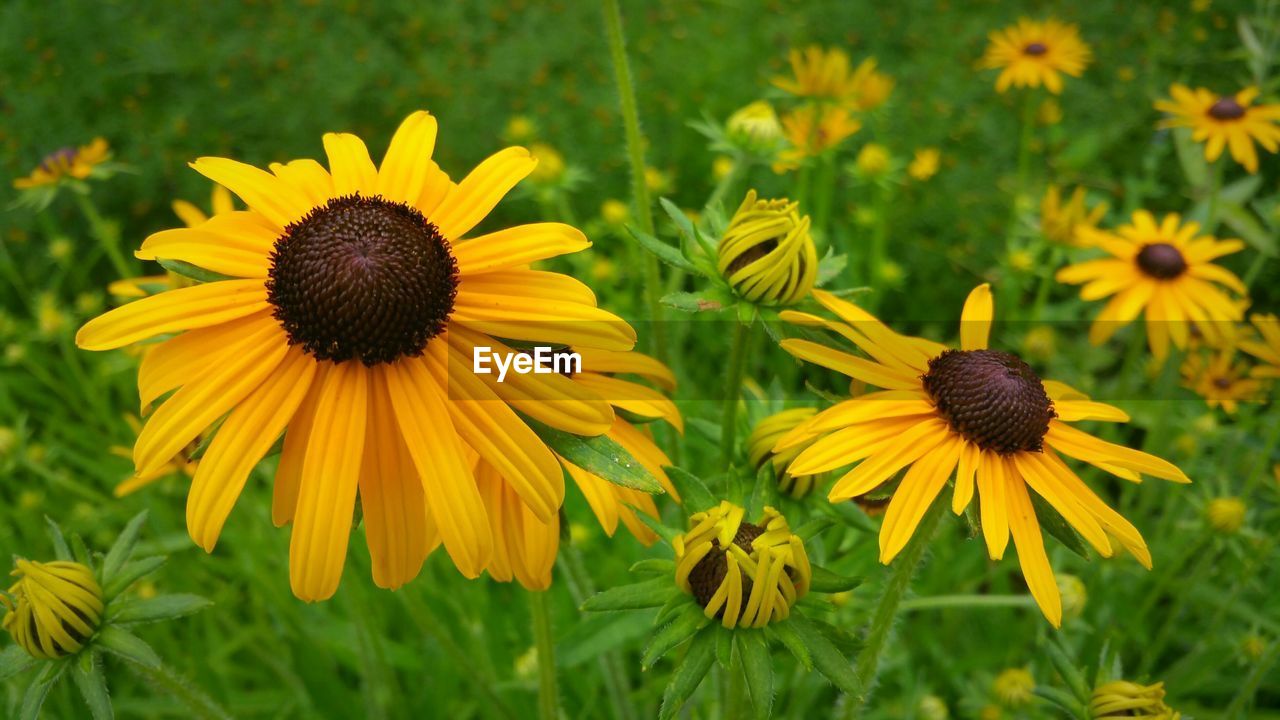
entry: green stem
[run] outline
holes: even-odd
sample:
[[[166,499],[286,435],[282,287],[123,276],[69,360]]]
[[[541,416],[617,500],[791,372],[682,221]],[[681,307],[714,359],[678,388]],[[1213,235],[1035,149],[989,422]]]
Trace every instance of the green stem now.
[[[829,220],[835,192],[836,180],[836,158],[833,153],[825,155],[819,159],[817,192],[812,201],[813,226],[824,245],[830,246]],[[809,209],[801,207],[802,213]]]
[[[1043,320],[1042,314],[1048,298],[1049,290],[1053,282],[1053,277],[1058,267],[1063,262],[1063,248],[1055,243],[1051,248],[1048,262],[1041,270],[1031,316],[1031,321],[1038,322]]]
[[[737,321],[734,326],[734,331],[724,393],[721,417],[721,455],[723,468],[728,469],[733,462],[737,428],[737,414],[742,383],[745,370],[747,351],[752,327]]]
[[[539,674],[539,720],[559,720],[559,705],[550,612],[546,591],[529,593],[533,632],[535,637]]]
[[[1272,665],[1280,658],[1280,641],[1272,639],[1270,647],[1267,651],[1256,663],[1252,672],[1235,696],[1225,712],[1220,716],[1226,720],[1233,720],[1238,717],[1246,717],[1243,713],[1246,707],[1253,699],[1263,679],[1267,677]]]
[[[931,609],[971,608],[1020,607],[1034,607],[1034,599],[1028,595],[974,595],[956,594],[915,598],[903,600],[898,607],[901,612]]]
[[[216,720],[229,720],[232,716],[223,709],[190,681],[163,664],[153,667],[134,662],[127,662],[128,667],[147,682],[171,695],[192,712],[192,717]]]
[[[1017,162],[1017,175],[1011,201],[1009,218],[1006,231],[1003,281],[998,291],[998,297],[1004,307],[1015,308],[1018,289],[1012,277],[1012,269],[1007,266],[1018,234],[1020,215],[1028,189],[1028,180],[1031,157],[1031,147],[1034,136],[1035,95],[1029,92],[1022,94],[1021,122]]]
[[[636,720],[635,708],[630,698],[632,690],[622,659],[617,650],[609,650],[600,655],[598,659],[615,717],[621,720]],[[585,599],[594,593],[594,587],[582,561],[582,553],[576,545],[569,543],[564,543],[558,558],[576,607],[581,605]]]
[[[875,223],[872,234],[870,251],[867,262],[865,281],[870,286],[879,288],[885,264],[887,260],[887,251],[889,227],[888,215],[892,198],[892,187],[886,183],[877,187],[875,214]],[[868,297],[869,305],[867,310],[874,312],[883,293],[875,293]],[[851,278],[852,283],[856,284],[857,278]],[[848,267],[852,269],[854,265],[850,262]]]
[[[644,143],[639,120],[634,84],[625,45],[625,38],[618,0],[606,0],[603,4],[608,42],[618,90],[631,176],[632,200],[641,231],[651,236],[656,233],[649,192],[645,179]],[[657,257],[644,251],[644,296],[653,326],[651,338],[651,349],[656,359],[666,362],[666,342],[660,300],[662,288]]]
[[[77,192],[72,194],[90,226],[91,231],[113,265],[116,272],[120,278],[128,278],[137,274],[136,268],[131,267],[121,252],[116,234],[100,214],[89,195]]]
[[[859,693],[856,697],[847,699],[845,717],[850,719],[858,717],[870,696],[877,676],[880,660],[904,597],[910,586],[912,579],[923,560],[927,548],[942,516],[945,503],[935,502],[922,518],[911,542],[898,558],[876,607],[864,645],[856,660],[854,671]]]

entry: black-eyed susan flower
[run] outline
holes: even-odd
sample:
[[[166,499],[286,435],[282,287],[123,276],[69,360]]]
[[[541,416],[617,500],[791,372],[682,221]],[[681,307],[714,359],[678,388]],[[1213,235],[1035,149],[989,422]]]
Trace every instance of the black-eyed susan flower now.
[[[1131,720],[1136,717],[1148,720],[1177,720],[1182,716],[1164,702],[1165,692],[1163,683],[1144,685],[1122,680],[1118,680],[1100,684],[1093,690],[1088,709],[1092,720]]]
[[[1038,21],[1021,17],[1016,24],[990,33],[988,46],[979,65],[985,69],[1001,69],[996,84],[996,91],[1003,93],[1010,88],[1037,88],[1042,85],[1055,94],[1060,93],[1063,86],[1061,74],[1079,78],[1092,57],[1090,48],[1080,39],[1077,26],[1052,19]]]
[[[1077,231],[1084,229],[1095,229],[1107,211],[1107,203],[1099,203],[1091,207],[1087,205],[1084,187],[1077,187],[1071,194],[1070,199],[1064,201],[1060,187],[1050,184],[1042,198],[1040,208],[1040,227],[1044,236],[1052,242],[1075,247],[1089,247],[1089,235]]]
[[[808,592],[812,571],[802,541],[792,533],[784,517],[772,508],[765,508],[759,524],[744,521],[744,508],[724,500],[719,506],[690,516],[688,531],[673,541],[676,554],[676,582],[682,591],[693,596],[709,618],[719,618],[724,627],[763,627],[771,622],[785,620],[796,601]]]
[[[835,482],[828,499],[837,503],[870,493],[908,467],[892,495],[879,536],[881,562],[890,563],[906,545],[929,507],[954,474],[952,510],[960,514],[978,493],[982,532],[991,558],[1001,559],[1012,535],[1029,590],[1052,625],[1061,624],[1061,598],[1053,576],[1028,487],[1042,498],[1106,558],[1114,554],[1113,538],[1147,568],[1152,558],[1139,532],[1092,491],[1063,460],[1063,454],[1135,482],[1144,474],[1180,482],[1190,482],[1180,469],[1157,457],[1096,438],[1069,425],[1080,420],[1127,421],[1128,415],[1115,407],[1092,401],[1063,383],[1042,380],[1019,356],[987,346],[994,311],[990,288],[983,284],[970,293],[962,312],[959,349],[896,333],[866,311],[827,292],[815,291],[813,297],[840,319],[836,322],[802,312],[784,311],[781,319],[795,324],[832,330],[862,350],[870,359],[804,339],[784,339],[783,348],[800,359],[818,364],[884,390],[847,400],[815,415],[779,441],[776,451],[813,441],[791,464],[792,473],[817,473],[857,464]]]
[[[325,599],[336,591],[344,561],[357,497],[380,584],[395,588],[415,577],[437,534],[461,573],[475,578],[491,561],[493,542],[483,498],[467,459],[470,451],[498,469],[533,515],[546,522],[556,514],[563,495],[563,476],[553,453],[518,414],[568,433],[593,437],[609,431],[615,417],[609,403],[556,373],[511,374],[504,383],[473,370],[476,347],[506,347],[493,338],[622,351],[634,345],[634,330],[597,306],[589,288],[566,276],[527,268],[535,261],[585,249],[590,243],[567,224],[537,223],[471,236],[474,228],[537,164],[526,149],[513,147],[494,154],[456,184],[431,160],[437,125],[430,113],[416,112],[399,127],[380,166],[374,164],[360,138],[346,133],[324,136],[329,169],[310,159],[271,165],[270,173],[229,159],[201,157],[192,167],[240,197],[250,209],[214,217],[198,227],[150,235],[139,252],[144,258],[177,260],[230,278],[173,290],[127,304],[85,324],[76,339],[84,349],[105,350],[176,332],[144,357],[138,381],[144,406],[175,390],[148,419],[133,450],[138,473],[151,472],[225,415],[196,472],[188,498],[187,525],[194,542],[211,551],[250,472],[283,433],[283,450],[275,476],[272,516],[277,525],[291,523],[290,572],[294,594],[305,600]]]
[[[922,182],[931,178],[938,172],[940,160],[940,151],[936,148],[926,147],[915,150],[912,161],[907,165],[907,173],[911,178]]]
[[[818,258],[810,232],[810,217],[800,215],[798,204],[785,199],[758,200],[755,190],[750,190],[738,208],[717,247],[719,272],[745,300],[755,303],[786,305],[794,304],[807,296],[813,288],[817,278]]]
[[[857,110],[865,112],[880,106],[887,100],[895,85],[893,78],[877,69],[877,62],[875,58],[867,58],[860,63],[853,73],[849,83],[851,90],[847,101]]]
[[[1259,337],[1250,337],[1239,340],[1238,347],[1261,362],[1251,370],[1252,377],[1273,379],[1280,378],[1280,318],[1273,314],[1255,314],[1249,318]]]
[[[1243,500],[1237,497],[1218,497],[1210,500],[1205,507],[1205,517],[1210,527],[1216,532],[1227,535],[1234,534],[1243,527],[1247,511],[1247,507]]]
[[[11,574],[18,579],[5,594],[0,594],[0,605],[7,609],[2,625],[16,643],[34,657],[42,659],[55,659],[78,652],[95,632],[102,618],[104,607],[102,590],[91,568],[73,561],[36,562],[18,558]]]
[[[1179,349],[1187,347],[1191,323],[1212,344],[1220,342],[1226,327],[1242,318],[1242,306],[1218,286],[1245,296],[1247,289],[1235,274],[1212,261],[1244,248],[1242,240],[1220,240],[1201,234],[1199,223],[1183,222],[1177,214],[1168,214],[1159,223],[1151,213],[1141,209],[1133,214],[1132,221],[1111,232],[1081,226],[1077,232],[1082,241],[1107,253],[1110,257],[1085,261],[1059,270],[1055,276],[1059,282],[1083,285],[1079,296],[1087,302],[1111,297],[1090,328],[1090,341],[1099,346],[1145,310],[1148,343],[1159,361],[1167,356],[1170,341]]]
[[[110,159],[110,149],[106,140],[100,137],[81,147],[68,146],[57,150],[45,156],[33,171],[28,176],[13,180],[13,188],[21,190],[57,184],[67,179],[82,180],[92,177],[97,167]]]
[[[839,146],[846,139],[861,129],[862,123],[843,107],[809,104],[786,114],[781,119],[788,147],[780,152],[774,166],[775,172],[784,172],[797,168],[807,159],[817,157]]]
[[[878,71],[875,59],[870,57],[853,69],[848,55],[843,50],[812,45],[802,50],[794,49],[788,54],[793,76],[775,77],[772,82],[775,86],[798,97],[847,105],[851,109],[862,111],[873,109],[883,103],[891,92],[894,84],[892,78]]]
[[[1247,363],[1236,361],[1237,356],[1234,348],[1229,346],[1217,350],[1202,349],[1187,355],[1180,369],[1184,386],[1201,396],[1210,407],[1219,407],[1229,414],[1235,414],[1240,403],[1259,402],[1265,389],[1263,381],[1250,376],[1250,370]]]
[[[802,407],[782,411],[768,416],[757,422],[747,440],[749,461],[754,468],[760,469],[768,462],[777,481],[780,491],[797,498],[807,496],[816,485],[817,477],[812,475],[793,475],[788,469],[790,464],[807,445],[802,444],[777,453],[772,450],[779,439],[801,423],[809,419],[817,412],[816,408]]]
[[[1255,143],[1270,153],[1276,153],[1280,146],[1280,104],[1253,104],[1259,94],[1258,88],[1250,87],[1230,95],[1218,95],[1206,88],[1192,89],[1180,84],[1173,84],[1170,89],[1171,98],[1155,102],[1156,109],[1169,113],[1170,117],[1160,122],[1160,128],[1190,127],[1192,140],[1204,144],[1205,159],[1210,162],[1216,161],[1225,149],[1229,149],[1232,158],[1250,173],[1257,173],[1258,159]]]
[[[997,675],[993,682],[992,691],[1003,705],[1014,708],[1025,706],[1033,699],[1036,683],[1030,671],[1025,668],[1011,668],[1003,671]]]

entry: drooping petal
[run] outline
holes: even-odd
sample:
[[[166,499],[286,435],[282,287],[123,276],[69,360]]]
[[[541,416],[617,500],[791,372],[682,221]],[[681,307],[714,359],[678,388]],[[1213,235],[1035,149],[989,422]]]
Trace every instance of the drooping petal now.
[[[1024,484],[1016,478],[1006,477],[1006,490],[1008,522],[1018,554],[1019,563],[1030,592],[1045,616],[1054,627],[1060,627],[1062,618],[1061,597],[1044,546],[1043,539],[1033,507]]]

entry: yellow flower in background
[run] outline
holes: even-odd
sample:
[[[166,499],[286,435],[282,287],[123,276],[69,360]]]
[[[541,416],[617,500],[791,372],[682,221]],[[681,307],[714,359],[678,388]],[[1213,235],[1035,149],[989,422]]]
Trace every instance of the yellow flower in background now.
[[[651,193],[659,195],[671,192],[674,188],[674,182],[671,173],[650,166],[645,169],[644,176],[645,182],[647,187]]]
[[[828,49],[817,45],[812,45],[802,50],[794,49],[788,54],[793,75],[789,77],[775,77],[771,82],[777,87],[795,96],[814,99],[841,101],[849,99],[855,89],[853,76],[850,71],[850,58],[844,51],[837,48]]]
[[[756,151],[770,151],[783,139],[782,127],[776,112],[771,104],[762,100],[751,103],[731,115],[725,125],[729,138],[736,143],[748,149]]]
[[[749,461],[758,471],[766,462],[770,463],[780,491],[797,498],[805,497],[814,487],[817,477],[812,475],[793,475],[787,470],[790,464],[807,445],[799,445],[778,453],[773,453],[773,448],[781,437],[817,413],[812,406],[781,411],[761,419],[754,427],[747,441]]]
[[[1046,126],[1055,125],[1061,122],[1063,118],[1063,113],[1061,107],[1056,98],[1050,97],[1041,102],[1036,111],[1036,118],[1039,123]]]
[[[819,156],[825,152],[839,146],[843,141],[861,129],[862,124],[844,108],[828,106],[822,107],[810,104],[785,115],[781,120],[789,147],[780,153],[774,167],[775,172],[784,172],[798,167],[805,159]]]
[[[601,206],[601,216],[605,221],[611,225],[619,226],[627,222],[630,216],[630,208],[627,203],[616,199],[606,199]]]
[[[1253,314],[1250,319],[1258,334],[1258,338],[1249,338],[1241,339],[1238,344],[1240,349],[1262,362],[1251,370],[1251,376],[1259,378],[1280,378],[1280,318],[1273,314]]]
[[[1247,507],[1241,499],[1236,497],[1221,497],[1210,500],[1206,507],[1206,517],[1211,527],[1216,531],[1223,534],[1235,534],[1244,525]]]
[[[610,403],[557,373],[513,375],[503,382],[471,370],[476,346],[511,352],[495,338],[622,351],[636,342],[632,328],[598,307],[589,288],[564,275],[527,269],[529,264],[589,247],[581,231],[556,222],[523,225],[471,237],[471,232],[537,164],[526,149],[514,147],[496,153],[456,184],[431,159],[438,129],[434,116],[418,111],[401,123],[380,166],[374,165],[362,140],[351,134],[325,134],[329,169],[310,159],[270,165],[270,173],[229,159],[201,157],[192,167],[239,196],[250,209],[216,216],[196,228],[164,231],[146,238],[139,256],[181,261],[235,278],[171,290],[127,304],[87,323],[76,336],[79,347],[102,351],[173,333],[147,354],[139,374],[141,401],[147,405],[176,389],[149,418],[133,449],[135,468],[142,475],[164,466],[186,445],[225,415],[198,466],[188,497],[187,520],[192,540],[210,552],[252,469],[284,433],[283,451],[275,475],[272,515],[277,526],[292,523],[289,576],[296,596],[312,602],[335,593],[345,560],[356,499],[360,499],[376,584],[395,589],[414,577],[438,538],[462,574],[475,578],[489,563],[495,548],[485,505],[468,460],[472,453],[497,468],[533,516],[550,522],[563,500],[563,475],[557,459],[515,411],[566,432],[592,436],[610,431],[615,419]]]
[[[917,149],[912,160],[907,167],[908,175],[918,181],[925,181],[931,178],[938,172],[940,161],[940,153],[937,148],[927,147]]]
[[[831,489],[828,498],[837,503],[871,493],[908,467],[893,494],[879,536],[881,563],[890,563],[905,546],[952,474],[956,477],[951,510],[961,514],[978,492],[982,533],[991,559],[1001,559],[1012,536],[1027,585],[1046,618],[1057,627],[1062,621],[1062,606],[1028,488],[1044,499],[1104,557],[1115,555],[1118,543],[1149,569],[1152,558],[1138,530],[1096,495],[1059,456],[1064,454],[1136,483],[1144,474],[1179,482],[1191,482],[1181,470],[1160,458],[1094,437],[1067,424],[1083,420],[1126,422],[1129,416],[1117,408],[1092,400],[1061,382],[1043,381],[1025,362],[1012,353],[987,348],[994,306],[988,285],[972,290],[961,314],[959,350],[921,338],[899,335],[858,306],[818,289],[813,297],[840,320],[834,321],[806,313],[785,310],[779,317],[788,323],[832,330],[865,352],[871,360],[804,339],[783,339],[782,348],[796,357],[884,389],[842,402],[807,420],[779,441],[774,452],[812,442],[789,466],[792,473],[824,473],[856,463]]]
[[[1060,188],[1055,185],[1049,185],[1041,201],[1040,210],[1040,228],[1045,237],[1055,243],[1077,247],[1090,247],[1089,238],[1083,237],[1079,230],[1083,228],[1094,229],[1105,215],[1109,206],[1104,202],[1090,207],[1086,204],[1085,188],[1077,186],[1068,200],[1064,202]]]
[[[880,144],[872,142],[861,147],[855,159],[855,166],[862,175],[869,177],[877,177],[887,172],[891,166],[892,158],[887,148]]]
[[[15,179],[12,184],[15,189],[24,189],[55,184],[67,178],[82,180],[91,176],[95,167],[110,158],[110,149],[106,140],[100,137],[81,147],[67,147],[61,148],[45,156],[36,168],[27,177]]]
[[[536,143],[530,146],[530,153],[538,163],[529,177],[531,181],[546,184],[553,184],[559,181],[564,175],[566,168],[566,163],[563,155],[550,145],[543,143]]]
[[[855,70],[850,80],[851,90],[847,99],[850,104],[857,110],[866,112],[883,104],[888,98],[894,88],[895,82],[891,77],[877,70],[877,61],[873,58],[866,58]]]
[[[35,658],[51,660],[77,653],[98,628],[104,609],[103,592],[91,569],[83,564],[68,561],[38,562],[17,558],[12,575],[19,579],[8,590],[8,594],[0,593],[0,606],[7,610],[0,624],[11,636],[14,642]]]
[[[1221,407],[1227,414],[1235,414],[1240,402],[1251,403],[1260,401],[1264,390],[1263,381],[1250,377],[1248,364],[1236,361],[1235,349],[1229,346],[1215,351],[1202,351],[1188,354],[1181,367],[1183,386],[1199,394],[1210,407]]]
[[[713,160],[712,167],[712,178],[719,181],[727,177],[735,169],[736,161],[731,157],[723,155],[719,155]]]
[[[766,507],[758,524],[744,521],[745,509],[724,500],[718,507],[690,515],[688,531],[674,539],[677,584],[684,593],[692,595],[704,609],[707,618],[719,618],[725,628],[760,627],[788,618],[792,606],[808,592],[812,574],[811,567],[801,539],[792,533],[785,518],[773,508]]]
[[[1250,173],[1257,173],[1258,159],[1255,142],[1271,154],[1280,149],[1280,104],[1253,104],[1259,94],[1258,88],[1250,87],[1231,95],[1218,96],[1206,88],[1192,89],[1180,84],[1173,84],[1170,89],[1171,99],[1156,101],[1155,108],[1172,115],[1158,125],[1163,128],[1190,127],[1192,140],[1205,144],[1205,159],[1210,162],[1216,161],[1225,149],[1229,149],[1232,157]]]
[[[992,691],[1002,704],[1009,707],[1020,707],[1029,703],[1034,697],[1033,692],[1036,686],[1034,678],[1026,668],[1012,668],[1002,671],[993,682]]]
[[[1057,578],[1058,586],[1062,599],[1064,622],[1081,616],[1087,603],[1088,598],[1087,589],[1083,581],[1077,576],[1069,574],[1059,574]]]
[[[817,278],[818,260],[816,251],[810,232],[810,218],[799,214],[798,204],[785,199],[757,200],[756,191],[750,190],[735,214],[718,245],[718,270],[743,298],[756,303],[790,305],[804,299],[813,288]]]
[[[1148,343],[1158,361],[1166,358],[1170,341],[1180,349],[1188,346],[1189,326],[1192,322],[1209,344],[1218,344],[1230,326],[1240,320],[1244,311],[1238,302],[1218,288],[1222,285],[1244,297],[1248,291],[1236,275],[1211,261],[1245,248],[1241,240],[1220,240],[1199,234],[1201,226],[1194,222],[1183,223],[1177,214],[1167,214],[1159,224],[1151,213],[1141,209],[1133,214],[1131,223],[1120,226],[1114,233],[1082,226],[1077,231],[1081,241],[1105,251],[1110,257],[1082,262],[1060,269],[1055,276],[1059,282],[1083,285],[1079,296],[1088,302],[1114,296],[1097,316],[1090,330],[1090,341],[1098,346],[1145,310]]]
[[[208,221],[210,215],[206,214],[201,208],[188,201],[179,199],[174,201],[171,206],[173,211],[184,223],[188,227],[196,227]],[[225,187],[215,184],[211,193],[211,215],[218,215],[232,212],[236,210],[231,192]]]
[[[523,115],[517,115],[509,118],[502,135],[503,141],[516,144],[528,142],[537,135],[537,125],[532,119]]]
[[[1094,720],[1131,720],[1136,717],[1148,720],[1178,720],[1182,716],[1164,703],[1165,692],[1163,682],[1145,686],[1121,680],[1100,684],[1093,690],[1089,706],[1090,717]]]
[[[1059,94],[1063,86],[1061,73],[1078,78],[1092,58],[1091,49],[1080,39],[1076,25],[1053,20],[1037,21],[1022,17],[1016,24],[989,34],[989,44],[979,64],[983,69],[1001,69],[996,82],[996,90],[1003,94],[1010,87],[1023,88],[1044,86],[1052,93]]]

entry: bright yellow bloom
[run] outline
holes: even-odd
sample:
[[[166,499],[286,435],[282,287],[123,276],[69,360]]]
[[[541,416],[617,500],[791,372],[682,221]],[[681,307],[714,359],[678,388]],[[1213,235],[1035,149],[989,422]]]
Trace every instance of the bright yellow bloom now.
[[[931,178],[938,172],[940,161],[940,153],[937,148],[925,147],[916,150],[913,159],[909,164],[907,168],[908,175],[918,181],[925,181]]]
[[[1251,371],[1251,376],[1259,378],[1280,378],[1280,318],[1273,314],[1253,314],[1250,319],[1260,338],[1248,338],[1239,340],[1239,348],[1262,362]]]
[[[907,544],[923,516],[954,474],[953,511],[961,514],[978,492],[982,533],[992,559],[1001,559],[1012,536],[1027,585],[1045,616],[1055,627],[1061,624],[1062,607],[1028,488],[1043,498],[1105,558],[1114,555],[1119,544],[1149,569],[1152,557],[1136,528],[1096,496],[1059,455],[1066,455],[1136,483],[1145,474],[1179,482],[1190,482],[1180,469],[1157,457],[1099,439],[1069,425],[1080,420],[1128,421],[1124,411],[1092,400],[1061,382],[1042,381],[1026,363],[1012,353],[987,348],[994,306],[989,286],[983,284],[970,293],[962,312],[959,350],[921,338],[899,335],[858,306],[818,289],[812,295],[839,320],[793,311],[780,313],[785,322],[834,331],[866,353],[870,360],[805,339],[786,339],[780,344],[790,354],[885,390],[837,403],[785,435],[775,447],[775,452],[813,441],[789,466],[792,473],[822,473],[857,464],[836,481],[828,496],[835,503],[871,493],[908,467],[889,504],[879,537],[881,562],[890,563]]]
[[[644,174],[644,179],[647,187],[651,193],[659,195],[668,193],[672,191],[674,187],[674,182],[671,174],[654,167],[646,167]]]
[[[889,170],[892,158],[887,148],[878,143],[870,142],[861,148],[855,159],[855,166],[862,175],[870,177],[880,176]]]
[[[1235,534],[1244,525],[1247,508],[1244,502],[1240,498],[1234,497],[1222,497],[1211,499],[1206,508],[1206,517],[1210,526],[1216,531],[1223,534]]]
[[[138,474],[153,472],[225,415],[197,470],[188,496],[187,521],[192,540],[210,552],[252,469],[283,433],[283,450],[275,475],[272,515],[276,525],[291,523],[290,572],[294,594],[307,601],[329,598],[339,584],[358,498],[377,585],[395,589],[416,576],[426,555],[440,541],[462,574],[475,578],[489,564],[495,549],[485,504],[468,459],[472,453],[500,470],[531,515],[545,522],[556,516],[563,497],[563,474],[555,456],[515,411],[569,433],[592,436],[610,431],[615,417],[610,403],[557,373],[511,374],[504,381],[472,371],[477,346],[508,357],[513,350],[495,338],[618,351],[630,350],[636,334],[625,322],[598,308],[590,289],[565,275],[528,269],[529,264],[589,247],[581,231],[560,223],[536,223],[472,236],[472,231],[514,186],[533,171],[537,163],[523,147],[500,150],[455,184],[431,159],[438,127],[431,114],[417,111],[400,124],[380,167],[354,134],[325,135],[329,169],[310,159],[270,165],[270,173],[226,158],[201,158],[191,166],[239,196],[250,210],[217,215],[197,228],[159,232],[142,243],[140,257],[174,259],[232,277],[139,299],[88,322],[76,337],[81,348],[104,351],[175,332],[146,355],[138,378],[144,406],[171,392],[141,431],[132,453]]]
[[[1210,344],[1217,344],[1229,325],[1242,319],[1242,306],[1216,286],[1221,285],[1243,296],[1248,291],[1236,275],[1211,261],[1245,248],[1242,240],[1220,240],[1199,234],[1200,226],[1194,222],[1183,223],[1177,214],[1167,214],[1159,224],[1151,213],[1141,209],[1133,214],[1131,223],[1119,227],[1114,233],[1086,227],[1077,229],[1082,242],[1098,247],[1112,257],[1086,261],[1059,270],[1055,276],[1060,283],[1083,284],[1080,295],[1087,302],[1115,295],[1099,314],[1090,330],[1090,342],[1099,346],[1120,328],[1134,320],[1145,309],[1148,342],[1157,360],[1166,358],[1170,341],[1178,348],[1187,347],[1191,322]]]
[[[1187,355],[1181,368],[1184,386],[1200,395],[1210,407],[1221,407],[1227,414],[1234,414],[1241,402],[1250,403],[1259,402],[1264,389],[1263,381],[1249,376],[1249,369],[1246,363],[1235,361],[1235,349],[1229,346],[1215,351],[1202,350]]]
[[[34,657],[52,660],[78,652],[95,632],[101,620],[104,607],[102,590],[91,569],[80,563],[65,561],[43,563],[18,559],[11,574],[19,579],[8,589],[8,596],[0,592],[0,603],[7,611],[0,623],[17,644]]]
[[[1040,209],[1040,218],[1041,230],[1045,237],[1056,243],[1077,247],[1089,247],[1088,241],[1078,230],[1083,228],[1096,229],[1097,225],[1106,214],[1108,207],[1105,202],[1089,207],[1086,203],[1085,189],[1078,186],[1072,193],[1069,201],[1063,202],[1060,190],[1056,185],[1049,185],[1042,199]]]
[[[1164,703],[1165,692],[1163,682],[1145,686],[1122,680],[1102,684],[1094,689],[1089,706],[1090,717],[1094,720],[1131,720],[1138,718],[1149,720],[1178,720],[1182,716]]]
[[[1210,162],[1217,161],[1225,147],[1229,149],[1232,157],[1250,173],[1257,173],[1258,158],[1254,143],[1261,145],[1267,152],[1274,153],[1280,148],[1280,104],[1253,104],[1259,94],[1258,88],[1250,87],[1234,94],[1219,96],[1205,88],[1192,89],[1175,83],[1170,89],[1171,99],[1155,102],[1155,108],[1172,116],[1160,122],[1160,127],[1169,128],[1186,127],[1191,129],[1193,140],[1205,144],[1205,159]]]
[[[747,441],[749,459],[753,467],[758,468],[769,462],[781,491],[797,498],[805,497],[814,487],[817,475],[793,475],[787,470],[790,464],[807,445],[802,444],[778,453],[773,453],[773,447],[781,437],[801,423],[816,414],[817,410],[811,407],[801,407],[782,411],[761,419],[754,427]]]
[[[533,120],[526,116],[522,115],[518,115],[510,118],[507,123],[503,133],[503,138],[506,142],[515,143],[523,143],[532,139],[537,133],[537,127]]]
[[[979,66],[985,69],[1002,69],[996,81],[997,92],[1004,93],[1010,86],[1021,88],[1045,86],[1052,93],[1059,94],[1063,88],[1060,73],[1078,78],[1092,58],[1091,49],[1080,39],[1077,26],[1052,19],[1038,22],[1022,17],[1016,24],[989,34],[989,44]]]
[[[862,124],[844,108],[829,106],[806,105],[782,117],[783,128],[789,147],[781,152],[774,166],[775,172],[783,172],[799,167],[803,160],[818,156],[838,146],[847,138],[861,129]]]
[[[849,57],[843,50],[836,48],[825,49],[815,44],[803,50],[793,49],[789,56],[793,77],[775,77],[772,82],[775,86],[793,95],[816,100],[831,101],[862,111],[871,109],[885,102],[893,87],[893,80],[876,70],[876,62],[873,57],[863,61],[856,69],[851,71]]]
[[[721,274],[743,298],[757,303],[791,305],[807,297],[816,282],[818,261],[816,250],[810,232],[810,217],[799,215],[798,204],[785,199],[757,200],[756,191],[750,190],[735,214],[718,245],[718,267]]]
[[[191,202],[179,199],[172,202],[172,211],[189,227],[196,227],[208,221],[209,217],[203,210]],[[211,205],[212,215],[218,215],[235,211],[235,205],[230,191],[223,186],[215,184],[211,194]]]
[[[109,159],[110,149],[105,139],[98,137],[87,145],[79,147],[64,147],[46,156],[28,177],[13,180],[14,189],[22,189],[55,184],[67,178],[83,180],[91,176],[96,166]]]
[[[857,111],[869,111],[883,104],[888,98],[894,88],[895,82],[891,77],[877,70],[877,61],[873,58],[868,58],[858,65],[850,80],[852,90],[848,100]]]
[[[808,592],[812,574],[811,567],[801,539],[792,533],[785,518],[773,508],[766,507],[758,524],[743,521],[745,509],[724,500],[718,507],[690,515],[688,531],[674,539],[677,584],[682,591],[693,596],[709,618],[720,618],[724,627],[763,627],[771,622],[785,620],[794,604]]]
[[[996,697],[1005,705],[1011,707],[1022,707],[1031,701],[1036,684],[1033,675],[1025,668],[1011,668],[1003,671],[995,678],[992,689]]]
[[[604,220],[611,225],[622,225],[630,218],[630,209],[627,203],[616,199],[606,199],[601,206],[601,215]]]

